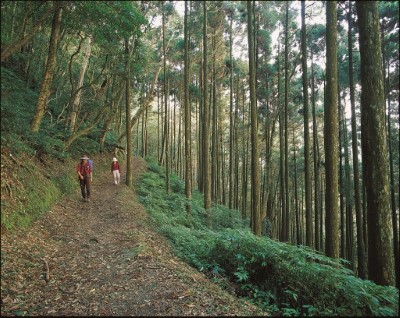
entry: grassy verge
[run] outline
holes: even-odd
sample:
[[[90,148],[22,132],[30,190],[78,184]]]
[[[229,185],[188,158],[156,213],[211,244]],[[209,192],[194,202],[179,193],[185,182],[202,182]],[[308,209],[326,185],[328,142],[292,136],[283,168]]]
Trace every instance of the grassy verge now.
[[[75,174],[65,171],[56,171],[49,162],[47,170],[34,159],[30,159],[25,156],[20,157],[12,162],[8,157],[7,159],[2,156],[2,162],[8,161],[6,167],[10,167],[7,172],[7,168],[2,169],[2,178],[1,223],[2,229],[11,230],[27,228],[36,220],[49,210],[52,205],[64,195],[70,195],[76,188],[76,181]],[[59,161],[58,165],[63,165]]]
[[[168,195],[165,190],[165,169],[149,158],[148,163],[149,171],[143,176],[139,185],[139,193],[141,201],[150,215],[158,230],[167,237],[178,256],[223,285],[234,287],[238,296],[247,297],[256,304],[275,315],[297,316],[302,315],[310,316],[333,315],[368,316],[372,315],[385,316],[396,316],[398,312],[399,291],[395,288],[379,286],[370,281],[357,278],[343,264],[344,260],[334,260],[303,246],[294,246],[278,242],[265,237],[256,237],[248,229],[248,220],[242,220],[238,212],[216,205],[211,210],[209,220],[202,206],[202,195],[196,191],[191,201],[192,211],[189,216],[185,210],[184,183],[172,174],[170,181],[171,191]]]

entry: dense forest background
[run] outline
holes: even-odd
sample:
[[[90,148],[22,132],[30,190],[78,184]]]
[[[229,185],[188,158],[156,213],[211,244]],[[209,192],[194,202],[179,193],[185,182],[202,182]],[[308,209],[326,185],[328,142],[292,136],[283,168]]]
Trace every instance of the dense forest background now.
[[[397,1],[357,2],[345,1],[73,1],[1,1],[1,157],[17,157],[23,153],[42,160],[49,156],[61,160],[86,154],[111,151],[126,158],[127,185],[132,185],[132,155],[153,158],[165,168],[165,192],[170,192],[170,174],[174,173],[185,181],[186,211],[191,214],[191,195],[196,188],[204,195],[203,208],[209,214],[213,205],[224,205],[239,212],[254,234],[296,245],[304,245],[335,259],[344,259],[357,276],[384,285],[399,286],[399,10]],[[2,205],[2,227],[12,227],[13,212]],[[11,185],[2,179],[2,192],[11,194]]]

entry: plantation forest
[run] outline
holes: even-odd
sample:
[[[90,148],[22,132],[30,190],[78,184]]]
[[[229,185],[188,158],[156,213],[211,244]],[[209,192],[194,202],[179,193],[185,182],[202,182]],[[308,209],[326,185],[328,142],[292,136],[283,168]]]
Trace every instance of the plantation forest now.
[[[400,135],[399,92],[399,2],[393,1],[1,1],[1,315],[149,315],[392,316],[398,316],[400,275],[399,250]],[[85,154],[93,159],[93,202],[82,204],[75,166]],[[111,184],[110,165],[113,157],[119,158],[122,180],[120,185]]]

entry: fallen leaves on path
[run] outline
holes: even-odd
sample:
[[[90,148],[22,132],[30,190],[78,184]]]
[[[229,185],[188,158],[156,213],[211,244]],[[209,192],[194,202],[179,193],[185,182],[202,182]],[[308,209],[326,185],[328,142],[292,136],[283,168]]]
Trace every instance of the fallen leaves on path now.
[[[194,269],[174,256],[164,238],[154,231],[147,220],[147,213],[139,202],[134,191],[122,184],[115,186],[110,175],[105,172],[98,175],[93,186],[92,203],[81,202],[78,186],[76,192],[73,196],[65,198],[27,231],[14,234],[1,234],[1,315],[14,315],[47,316],[51,315],[136,316],[158,316],[263,315],[256,307],[223,290]],[[144,170],[145,161],[137,159],[135,162],[136,168]]]

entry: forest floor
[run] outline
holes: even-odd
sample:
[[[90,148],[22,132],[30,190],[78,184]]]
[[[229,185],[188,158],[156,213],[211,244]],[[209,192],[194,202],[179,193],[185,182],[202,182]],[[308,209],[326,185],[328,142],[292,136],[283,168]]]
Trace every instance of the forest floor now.
[[[118,185],[113,185],[111,173],[107,171],[99,175],[94,174],[92,193],[92,201],[88,203],[82,201],[78,183],[76,193],[64,198],[28,230],[1,234],[1,316],[27,315],[32,316],[211,316],[233,315],[238,316],[267,315],[253,305],[214,283],[203,274],[178,259],[173,253],[165,238],[155,231],[136,193],[124,184],[125,179]],[[146,162],[135,158],[134,164],[135,178],[146,169]]]

